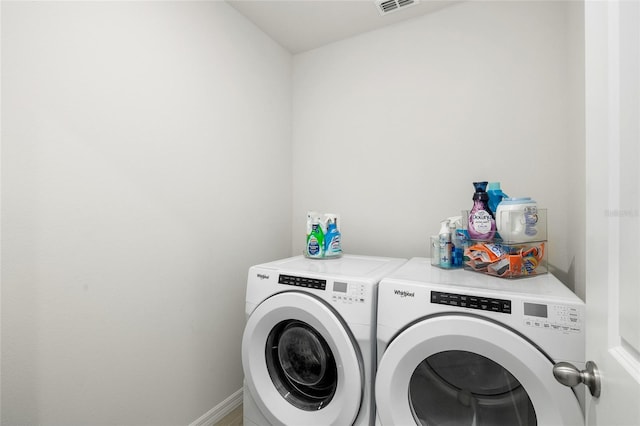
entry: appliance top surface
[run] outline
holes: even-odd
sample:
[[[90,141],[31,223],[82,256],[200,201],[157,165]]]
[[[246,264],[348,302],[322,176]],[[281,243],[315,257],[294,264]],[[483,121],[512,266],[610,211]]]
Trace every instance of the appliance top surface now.
[[[322,276],[381,279],[385,275],[406,262],[406,259],[367,256],[351,255],[346,254],[336,259],[310,259],[303,256],[298,256],[253,266],[256,268],[261,268],[277,270],[282,273],[299,274],[310,274]]]
[[[546,298],[563,300],[567,302],[584,303],[575,294],[554,276],[550,273],[537,276],[515,279],[508,279],[495,277],[480,273],[462,269],[446,270],[432,266],[429,258],[413,258],[382,280],[381,285],[385,283],[399,283],[413,285],[432,285],[436,287],[446,286],[453,291],[464,288],[475,293],[481,293],[483,289],[495,293],[502,293],[527,297]]]

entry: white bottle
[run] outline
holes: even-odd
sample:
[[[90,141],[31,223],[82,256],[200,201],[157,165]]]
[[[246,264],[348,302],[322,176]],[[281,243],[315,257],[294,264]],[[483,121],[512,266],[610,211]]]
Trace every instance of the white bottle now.
[[[504,241],[511,242],[528,242],[542,239],[537,229],[538,217],[537,203],[529,197],[522,197],[520,198],[504,198],[498,206],[496,214],[496,224],[498,232]]]
[[[462,227],[462,216],[455,216],[448,218],[449,224],[449,232],[451,236],[451,267],[456,268],[461,267],[463,263],[464,243]]]
[[[439,242],[440,246],[439,255],[439,266],[443,268],[451,268],[452,264],[452,242],[451,235],[449,227],[449,220],[441,221],[441,228],[439,234]]]

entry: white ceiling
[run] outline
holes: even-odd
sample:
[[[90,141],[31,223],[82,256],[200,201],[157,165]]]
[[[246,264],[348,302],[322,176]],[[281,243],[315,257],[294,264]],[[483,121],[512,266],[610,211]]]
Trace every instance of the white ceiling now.
[[[404,7],[393,12],[381,16],[376,0],[226,0],[229,4],[255,24],[278,43],[294,54],[306,51],[336,41],[438,10],[459,2],[452,0],[420,0],[414,5]]]

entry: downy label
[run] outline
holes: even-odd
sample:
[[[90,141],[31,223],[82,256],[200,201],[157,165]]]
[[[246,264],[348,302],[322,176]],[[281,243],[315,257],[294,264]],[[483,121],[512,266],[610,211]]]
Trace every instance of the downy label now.
[[[491,232],[492,225],[491,221],[492,217],[491,217],[490,213],[484,210],[478,210],[472,214],[472,226],[478,234],[487,234]]]

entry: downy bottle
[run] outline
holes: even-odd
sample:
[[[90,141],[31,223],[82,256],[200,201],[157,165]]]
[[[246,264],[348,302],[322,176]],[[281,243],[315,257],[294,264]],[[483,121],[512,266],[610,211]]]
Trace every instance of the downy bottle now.
[[[496,226],[494,214],[488,205],[489,197],[486,191],[487,181],[483,182],[473,182],[475,192],[473,196],[473,206],[468,218],[468,231],[470,239],[474,240],[487,241],[492,240],[496,231]]]

